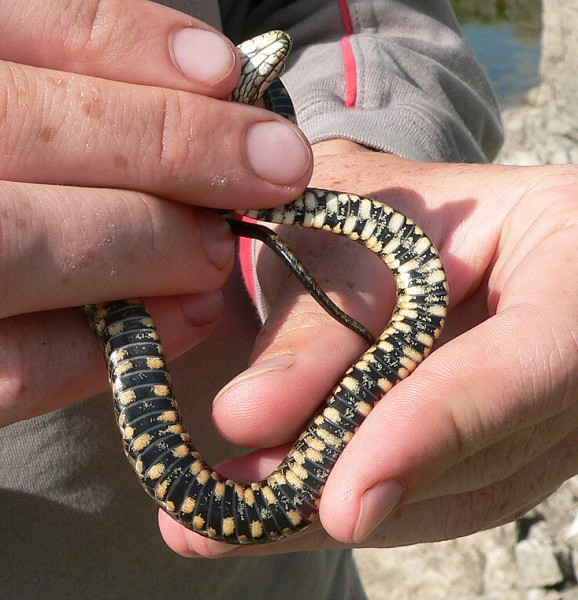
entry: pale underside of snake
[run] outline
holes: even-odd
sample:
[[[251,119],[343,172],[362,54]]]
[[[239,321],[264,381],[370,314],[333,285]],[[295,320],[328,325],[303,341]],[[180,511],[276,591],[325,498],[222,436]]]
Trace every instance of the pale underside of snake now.
[[[343,450],[371,410],[395,384],[409,375],[430,351],[443,326],[447,304],[447,280],[438,252],[417,224],[394,209],[366,197],[310,188],[292,203],[274,209],[238,211],[238,214],[261,221],[325,230],[354,240],[378,255],[392,272],[397,288],[397,304],[383,333],[341,378],[277,469],[258,483],[238,483],[225,478],[211,468],[198,453],[184,428],[172,390],[166,361],[155,324],[140,300],[126,300],[86,306],[85,310],[102,343],[114,399],[115,412],[127,456],[145,490],[166,511],[187,528],[210,538],[240,545],[281,540],[307,527],[316,517],[324,484]],[[280,73],[291,42],[287,34],[277,31],[259,36],[239,46],[243,74],[232,100],[253,103]]]

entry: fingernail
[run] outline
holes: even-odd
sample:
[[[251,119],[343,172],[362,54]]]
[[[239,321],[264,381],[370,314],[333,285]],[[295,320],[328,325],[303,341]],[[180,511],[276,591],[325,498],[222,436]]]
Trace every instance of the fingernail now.
[[[217,269],[221,270],[228,266],[233,259],[235,249],[234,238],[230,228],[224,219],[218,215],[207,211],[198,211],[196,218],[201,241],[207,258]]]
[[[271,121],[253,123],[246,132],[244,142],[245,152],[249,165],[258,177],[273,184],[284,185],[292,184],[301,178],[308,168],[311,160],[309,147],[293,126],[281,122]]]
[[[214,322],[222,312],[224,304],[223,296],[221,290],[217,290],[212,292],[182,295],[178,297],[183,313],[189,322],[196,326],[201,326],[210,324]]]
[[[262,375],[269,372],[288,370],[293,365],[295,361],[294,354],[281,354],[265,360],[251,367],[229,382],[226,386],[222,388],[213,400],[213,404],[217,403],[224,394],[236,386],[244,383],[251,379]]]
[[[174,63],[188,79],[206,84],[215,84],[222,80],[230,74],[235,64],[235,56],[233,50],[222,37],[213,32],[196,28],[184,28],[173,33],[170,40],[171,54]]]
[[[379,525],[396,507],[399,503],[404,492],[404,487],[397,481],[390,480],[376,485],[365,492],[362,497],[360,511],[353,536],[355,543],[360,543],[370,535]]]

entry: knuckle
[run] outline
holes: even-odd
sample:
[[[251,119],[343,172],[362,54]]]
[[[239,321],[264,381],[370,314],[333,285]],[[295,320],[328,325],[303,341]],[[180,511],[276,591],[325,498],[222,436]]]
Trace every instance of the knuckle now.
[[[473,534],[486,528],[497,521],[499,514],[504,514],[503,499],[496,492],[496,487],[491,485],[475,491],[465,493],[462,499],[447,516],[445,528],[448,537],[455,537],[456,533],[461,536]]]
[[[0,62],[0,69],[0,133],[4,134],[4,130],[9,123],[10,100],[14,93],[10,87],[15,88],[14,83],[14,77],[13,66],[5,62]]]
[[[13,63],[0,62],[0,179],[20,181],[24,170],[33,166],[38,172],[51,159],[52,153],[42,152],[48,146],[56,147],[63,136],[64,125],[73,107],[69,98],[71,89],[64,85],[64,78],[55,73],[46,75],[33,68]]]
[[[0,62],[0,172],[4,171],[4,178],[6,172],[17,159],[19,153],[14,150],[21,146],[21,140],[26,138],[25,133],[30,127],[30,120],[26,119],[29,112],[31,100],[31,82],[24,69],[19,65],[12,63]]]
[[[484,431],[486,427],[484,416],[478,406],[475,402],[468,402],[465,411],[464,407],[451,405],[447,410],[444,430],[447,442],[447,446],[456,463],[458,463],[469,458],[475,448],[475,444],[477,440],[476,432]]]
[[[538,504],[543,497],[550,494],[558,486],[552,485],[545,473],[536,473],[537,477],[521,480],[519,473],[510,476],[503,480],[465,494],[453,511],[451,518],[456,525],[459,535],[467,535],[514,520],[520,513]]]
[[[203,166],[203,154],[202,149],[207,141],[206,131],[208,116],[203,103],[181,92],[173,91],[167,91],[162,94],[161,104],[156,112],[160,116],[153,121],[158,123],[159,131],[157,136],[160,140],[159,159],[162,172],[172,180],[179,180],[183,178],[183,174],[190,172],[192,164],[201,173],[205,172]]]
[[[15,298],[20,287],[21,276],[26,270],[25,262],[29,260],[27,249],[29,245],[27,232],[29,225],[34,219],[34,210],[31,200],[25,192],[25,184],[10,182],[1,182],[0,190],[0,279],[3,283],[4,291],[2,295],[0,307],[0,317],[6,316],[13,313],[11,305],[15,303]]]
[[[91,75],[110,74],[111,67],[115,72],[127,63],[127,57],[139,56],[144,44],[150,40],[150,23],[143,20],[140,12],[136,14],[128,9],[126,3],[121,0],[76,0],[67,4],[62,19],[65,23],[59,26],[59,30],[65,32],[62,36],[62,53],[65,64],[72,71],[88,72],[88,67]]]
[[[528,188],[524,199],[537,214],[544,223],[550,225],[551,230],[555,231],[578,224],[578,205],[576,201],[576,189],[578,185],[578,166],[570,165],[550,165],[540,168],[539,175],[533,183]]]
[[[72,69],[81,62],[98,62],[107,52],[107,45],[112,42],[114,29],[110,24],[118,23],[118,19],[122,16],[121,7],[119,3],[109,0],[76,0],[65,5],[59,26],[62,33],[62,47],[65,64]]]
[[[568,200],[575,208],[575,203],[570,202],[575,198],[575,191],[578,184],[578,166],[569,164],[567,165],[549,165],[547,172],[539,182],[537,187],[542,189],[547,188],[553,190],[559,190],[564,195],[569,194]]]

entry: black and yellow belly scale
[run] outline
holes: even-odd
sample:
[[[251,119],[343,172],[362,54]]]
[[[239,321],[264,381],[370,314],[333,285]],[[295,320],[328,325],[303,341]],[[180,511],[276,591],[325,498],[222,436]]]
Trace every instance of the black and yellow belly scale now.
[[[314,521],[325,482],[344,448],[375,404],[399,381],[408,376],[429,353],[443,326],[447,304],[447,286],[445,273],[437,251],[418,225],[390,207],[364,197],[324,190],[308,189],[297,201],[271,210],[240,211],[244,215],[263,221],[326,230],[352,239],[377,254],[389,268],[395,279],[398,294],[396,307],[384,332],[344,375],[294,445],[281,465],[268,477],[256,483],[238,483],[222,477],[203,460],[189,438],[179,414],[158,333],[150,316],[138,300],[87,306],[86,311],[103,344],[113,393],[116,414],[126,453],[145,489],[160,506],[186,527],[207,537],[236,544],[262,543],[280,540],[301,530]]]

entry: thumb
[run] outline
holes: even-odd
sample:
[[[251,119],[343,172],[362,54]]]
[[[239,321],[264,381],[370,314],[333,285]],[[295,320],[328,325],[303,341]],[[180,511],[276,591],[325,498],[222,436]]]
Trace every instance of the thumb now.
[[[222,434],[233,443],[254,447],[270,447],[294,441],[316,410],[345,372],[367,347],[367,342],[325,312],[272,253],[265,249],[259,252],[257,265],[263,296],[271,312],[255,343],[250,368],[231,381],[216,397],[213,412],[215,424]],[[393,283],[383,263],[375,256],[350,241],[324,232],[282,227],[280,234],[296,252],[319,284],[342,310],[377,334],[381,331],[391,313],[395,296]]]

